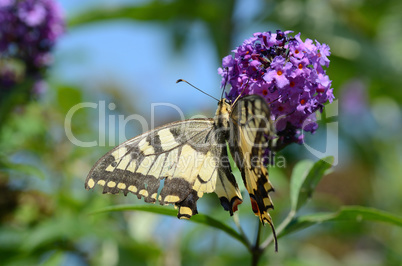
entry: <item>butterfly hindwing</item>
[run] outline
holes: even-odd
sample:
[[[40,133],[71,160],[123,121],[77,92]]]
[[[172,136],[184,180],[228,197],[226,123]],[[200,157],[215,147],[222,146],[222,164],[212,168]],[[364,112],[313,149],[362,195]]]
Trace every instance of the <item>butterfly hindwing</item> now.
[[[232,155],[240,171],[246,188],[250,196],[253,211],[260,219],[262,223],[269,223],[273,229],[273,222],[267,210],[273,209],[273,204],[268,193],[274,190],[269,180],[268,172],[264,165],[264,153],[268,147],[269,138],[273,131],[271,127],[270,116],[270,110],[267,104],[263,98],[257,95],[249,95],[238,100],[233,107],[231,114],[233,141],[229,142]]]
[[[263,97],[256,95],[249,95],[236,100],[233,106],[225,99],[219,100],[217,112],[214,119],[193,119],[172,123],[147,132],[121,144],[102,157],[94,166],[86,179],[85,186],[88,189],[94,188],[96,184],[102,185],[104,193],[116,194],[121,191],[126,195],[130,192],[151,203],[158,201],[163,205],[168,204],[174,204],[179,207],[178,218],[188,218],[197,213],[196,201],[206,193],[216,192],[224,209],[229,211],[231,215],[237,210],[237,206],[242,203],[242,198],[230,166],[227,151],[227,142],[231,154],[241,173],[243,181],[250,197],[253,211],[260,219],[263,224],[267,223],[271,226],[277,250],[276,236],[273,223],[268,211],[274,207],[268,193],[274,190],[269,180],[268,172],[264,165],[264,154],[269,147],[270,140],[273,133],[273,128],[270,118],[270,108]]]
[[[153,202],[157,200],[162,204],[174,204],[179,206],[178,218],[188,218],[197,213],[196,202],[204,193],[216,192],[220,198],[224,208],[232,214],[237,205],[241,203],[241,195],[230,169],[230,165],[222,165],[220,159],[226,152],[226,146],[218,145],[213,119],[192,119],[166,125],[131,139],[113,149],[99,160],[91,170],[86,180],[85,187],[90,190],[97,184],[104,186],[103,192],[115,194],[121,191],[126,195],[130,192],[136,194],[138,198],[144,197],[145,202]]]

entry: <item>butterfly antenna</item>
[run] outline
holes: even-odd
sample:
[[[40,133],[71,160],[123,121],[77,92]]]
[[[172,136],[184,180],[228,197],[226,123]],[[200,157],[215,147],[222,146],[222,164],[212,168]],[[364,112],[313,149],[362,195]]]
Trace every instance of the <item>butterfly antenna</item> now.
[[[175,82],[177,83],[182,82],[184,82],[196,89],[206,95],[214,99],[219,102],[219,99],[218,99],[207,93],[198,88],[187,81],[183,79],[179,79]]]

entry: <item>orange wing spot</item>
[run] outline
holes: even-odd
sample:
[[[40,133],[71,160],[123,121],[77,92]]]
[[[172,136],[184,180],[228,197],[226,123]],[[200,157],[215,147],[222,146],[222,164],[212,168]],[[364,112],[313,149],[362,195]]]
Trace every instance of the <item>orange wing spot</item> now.
[[[254,198],[250,197],[252,208],[253,212],[257,215],[261,214],[260,213],[257,202],[256,201]]]
[[[237,198],[236,198],[232,205],[232,211],[235,212],[238,210],[238,204],[239,206],[242,202],[242,200],[241,200]]]

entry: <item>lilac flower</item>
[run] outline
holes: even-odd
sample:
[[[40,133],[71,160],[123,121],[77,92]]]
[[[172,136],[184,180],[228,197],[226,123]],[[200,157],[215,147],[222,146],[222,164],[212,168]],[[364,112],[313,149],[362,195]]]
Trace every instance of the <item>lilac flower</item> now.
[[[285,58],[281,57],[275,57],[273,61],[270,65],[270,68],[267,73],[263,76],[263,78],[267,83],[271,83],[274,79],[275,81],[276,85],[280,90],[284,87],[289,84],[289,79],[288,79],[286,74],[290,72],[293,65],[289,62],[285,62]]]
[[[46,15],[46,11],[45,8],[42,3],[34,3],[24,2],[23,4],[18,11],[18,16],[20,20],[25,22],[28,26],[34,27],[40,25],[44,20]]]
[[[57,2],[53,0],[0,0],[0,68],[5,68],[10,61],[22,65],[25,70],[23,77],[29,78],[33,80],[39,80],[52,61],[51,51],[56,41],[64,31],[64,20]],[[13,76],[7,71],[3,71],[0,69],[0,73],[4,73],[0,77],[0,84],[7,84],[8,87],[13,86],[12,81],[16,83],[16,79],[9,79]]]
[[[52,0],[33,0],[11,1],[11,6],[9,1],[2,0],[2,5],[0,5],[0,23],[2,26],[0,29],[0,52],[2,57],[12,57],[20,59],[33,67],[37,68],[48,65],[49,60],[41,60],[48,55],[56,40],[64,31],[64,22],[58,5]]]
[[[217,70],[222,77],[222,85],[230,84],[231,88],[226,97],[233,102],[239,95],[258,94],[265,98],[271,109],[271,118],[275,123],[278,147],[282,147],[293,142],[303,143],[302,130],[314,133],[318,127],[314,113],[318,110],[322,111],[325,103],[333,101],[334,97],[330,79],[323,68],[329,66],[330,49],[328,45],[307,39],[302,41],[299,33],[293,37],[288,36],[291,32],[278,31],[274,33],[269,32],[255,33],[253,37],[244,41],[242,45],[233,50],[234,57],[230,55],[223,58],[222,67]]]

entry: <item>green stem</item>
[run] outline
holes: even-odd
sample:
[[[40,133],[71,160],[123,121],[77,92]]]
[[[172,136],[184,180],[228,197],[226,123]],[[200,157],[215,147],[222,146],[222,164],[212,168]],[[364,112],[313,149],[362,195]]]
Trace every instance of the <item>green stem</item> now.
[[[258,226],[255,243],[251,250],[252,260],[252,261],[251,265],[254,266],[258,265],[259,260],[260,260],[262,253],[263,255],[263,250],[260,246],[260,242],[262,229],[262,225],[260,221],[258,221]]]
[[[251,266],[257,266],[263,252],[261,251],[263,250],[255,250],[252,254],[252,259]]]
[[[261,235],[262,224],[259,220],[258,222],[258,226],[256,238],[255,243],[254,247],[255,245],[255,247],[259,247]]]

